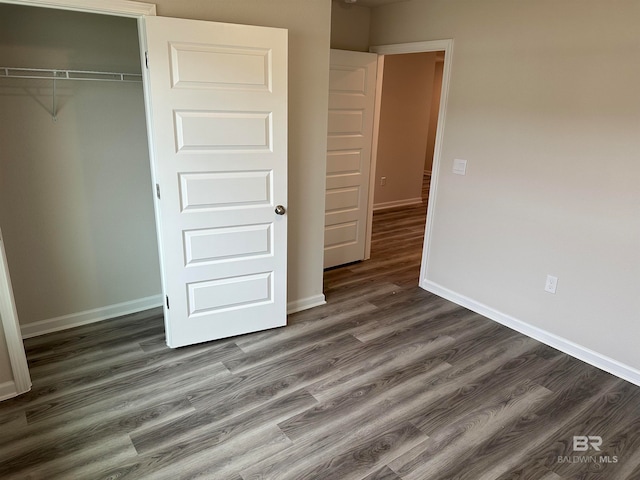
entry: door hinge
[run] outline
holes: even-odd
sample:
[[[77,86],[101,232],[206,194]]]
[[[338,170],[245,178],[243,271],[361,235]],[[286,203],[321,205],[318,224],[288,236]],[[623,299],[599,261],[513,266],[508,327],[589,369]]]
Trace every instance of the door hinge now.
[[[161,197],[159,184],[156,184],[156,194],[158,199],[162,198]]]
[[[168,310],[170,308],[169,303],[169,299],[167,295],[166,298],[166,306]]]
[[[148,51],[145,51],[145,65],[148,70],[149,68],[149,58]]]

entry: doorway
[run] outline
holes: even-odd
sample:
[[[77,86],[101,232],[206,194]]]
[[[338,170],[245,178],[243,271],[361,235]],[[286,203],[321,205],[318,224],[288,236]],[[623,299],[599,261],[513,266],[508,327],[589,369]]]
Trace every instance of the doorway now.
[[[373,154],[371,169],[369,211],[368,252],[371,260],[364,263],[367,267],[354,264],[332,270],[325,271],[325,294],[330,296],[334,289],[357,280],[352,271],[371,268],[382,273],[387,266],[400,271],[412,272],[397,278],[400,283],[420,284],[426,266],[430,215],[426,216],[427,210],[432,211],[434,202],[428,202],[428,197],[435,193],[450,67],[453,41],[446,40],[374,47],[370,51],[378,53],[377,91]],[[403,157],[410,157],[412,161],[402,164]],[[393,277],[392,271],[387,271],[388,276]]]
[[[3,117],[14,121],[3,123],[0,135],[4,155],[0,162],[1,172],[0,215],[17,306],[24,336],[34,336],[92,321],[161,305],[161,288],[143,93],[136,21],[129,18],[2,4],[0,67],[11,67],[0,84]],[[75,79],[48,80],[52,68]],[[125,82],[97,72],[123,72],[129,77]]]
[[[4,151],[0,163],[0,220],[11,276],[12,290],[21,324],[3,314],[8,352],[23,346],[21,339],[83,324],[160,306],[162,300],[141,71],[137,21],[131,18],[0,3],[1,42],[0,63],[3,68],[0,89],[3,120],[0,136]],[[25,376],[15,364],[24,362],[17,358],[10,361],[14,379]],[[28,388],[28,381],[16,382],[17,394]],[[102,72],[129,73],[124,80]]]

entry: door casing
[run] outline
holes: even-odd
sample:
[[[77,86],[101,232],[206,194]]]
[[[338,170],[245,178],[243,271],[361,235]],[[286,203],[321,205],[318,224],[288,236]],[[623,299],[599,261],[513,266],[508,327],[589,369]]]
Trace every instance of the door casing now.
[[[27,366],[27,362],[25,352],[20,334],[20,330],[7,263],[1,229],[0,232],[0,319],[6,342],[13,376],[13,391],[0,391],[0,400],[29,391],[31,387],[31,380]]]
[[[441,162],[442,147],[447,107],[447,103],[453,56],[453,39],[374,46],[370,48],[370,52],[379,54],[376,96],[376,105],[374,121],[373,142],[370,176],[371,182],[375,181],[378,136],[379,132],[380,106],[382,90],[384,59],[384,55],[445,51],[441,96],[436,134],[430,189],[430,199],[428,203],[419,282],[420,287],[427,290],[426,284],[430,258],[432,230],[434,218],[436,214],[438,181]],[[373,182],[370,186],[368,226],[371,226],[373,215],[373,201],[372,194],[374,186]],[[367,233],[367,257],[370,253],[370,246],[371,234],[370,229]]]

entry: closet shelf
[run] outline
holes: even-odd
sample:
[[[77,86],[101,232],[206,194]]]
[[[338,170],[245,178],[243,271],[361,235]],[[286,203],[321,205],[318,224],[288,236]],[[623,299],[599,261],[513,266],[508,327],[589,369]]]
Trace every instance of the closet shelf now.
[[[142,74],[110,72],[89,71],[56,69],[38,69],[5,67],[0,67],[0,78],[46,79],[49,80],[78,80],[101,81],[142,82]]]
[[[6,67],[0,67],[0,78],[44,79],[53,81],[51,116],[54,122],[57,121],[57,113],[58,109],[56,95],[56,84],[58,80],[75,80],[133,82],[141,82],[143,78],[141,74],[74,70],[54,69],[37,69]]]

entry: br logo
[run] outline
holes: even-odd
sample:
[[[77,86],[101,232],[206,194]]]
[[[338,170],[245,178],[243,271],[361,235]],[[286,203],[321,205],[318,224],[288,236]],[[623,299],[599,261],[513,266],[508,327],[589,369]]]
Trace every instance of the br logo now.
[[[591,448],[597,451],[601,451],[599,447],[602,445],[602,438],[599,436],[573,436],[573,451],[587,451]]]

